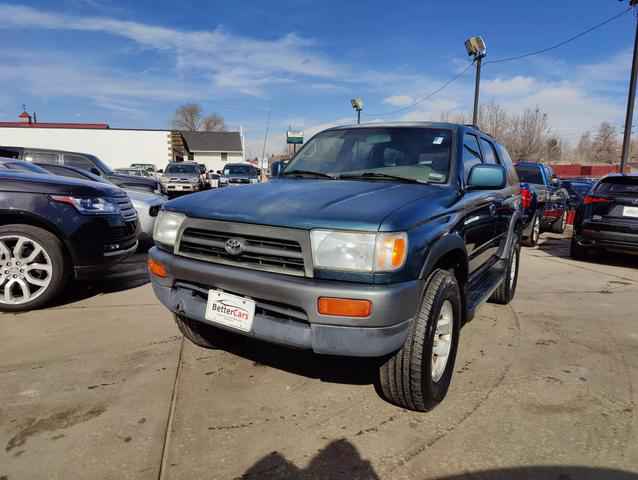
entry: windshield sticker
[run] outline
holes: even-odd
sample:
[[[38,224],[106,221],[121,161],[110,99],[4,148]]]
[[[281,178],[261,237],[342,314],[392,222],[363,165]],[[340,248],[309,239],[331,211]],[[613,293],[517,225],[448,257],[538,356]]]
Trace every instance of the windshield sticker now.
[[[436,137],[435,137],[432,143],[435,145],[441,145],[443,142],[444,141],[444,137],[440,136]]]

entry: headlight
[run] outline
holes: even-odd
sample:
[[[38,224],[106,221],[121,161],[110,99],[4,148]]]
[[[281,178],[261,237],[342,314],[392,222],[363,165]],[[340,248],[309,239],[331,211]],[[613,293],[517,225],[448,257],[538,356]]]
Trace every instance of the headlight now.
[[[169,247],[174,247],[178,233],[185,216],[181,214],[161,210],[155,222],[153,238],[155,242],[156,242]]]
[[[320,230],[312,230],[311,235],[311,243],[314,266],[318,268],[337,270],[372,272],[381,272],[398,270],[404,265],[407,255],[407,234],[403,232],[399,233],[382,233],[348,232]]]
[[[79,213],[87,215],[96,214],[112,214],[119,213],[119,209],[116,203],[115,203],[109,199],[101,197],[88,197],[59,196],[55,195],[50,198],[55,201],[68,204],[76,208]]]

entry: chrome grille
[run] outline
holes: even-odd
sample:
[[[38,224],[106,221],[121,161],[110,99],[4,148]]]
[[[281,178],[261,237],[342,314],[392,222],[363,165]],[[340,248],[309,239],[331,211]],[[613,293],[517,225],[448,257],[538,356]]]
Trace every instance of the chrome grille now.
[[[120,212],[122,216],[127,222],[137,219],[137,213],[130,200],[128,196],[123,196],[121,197],[116,197],[115,200],[119,208]]]
[[[195,258],[202,260],[245,268],[299,276],[312,276],[307,268],[310,262],[306,261],[301,236],[305,238],[306,232],[297,231],[295,235],[285,235],[291,229],[278,229],[274,227],[264,227],[248,225],[230,224],[232,228],[224,229],[224,222],[212,222],[216,228],[202,228],[198,225],[186,225],[180,237],[176,252],[180,255]],[[226,242],[231,239],[238,240],[242,243],[242,253],[232,254],[226,250]],[[260,235],[259,229],[268,235]]]

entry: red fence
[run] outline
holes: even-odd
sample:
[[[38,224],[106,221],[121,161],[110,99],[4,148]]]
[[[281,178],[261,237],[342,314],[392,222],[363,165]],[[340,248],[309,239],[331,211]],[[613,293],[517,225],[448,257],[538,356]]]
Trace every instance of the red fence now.
[[[575,164],[553,164],[552,167],[556,175],[563,178],[572,177],[588,177],[599,178],[612,173],[619,173],[619,165],[607,164],[595,164],[591,165]],[[627,166],[625,170],[627,173],[631,170]]]

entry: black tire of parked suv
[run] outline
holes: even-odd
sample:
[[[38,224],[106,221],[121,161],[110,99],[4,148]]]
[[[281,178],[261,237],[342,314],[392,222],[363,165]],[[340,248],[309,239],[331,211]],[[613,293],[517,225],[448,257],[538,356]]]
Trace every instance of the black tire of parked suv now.
[[[430,410],[443,400],[448,390],[453,372],[459,339],[462,307],[460,288],[454,274],[445,270],[437,269],[430,275],[418,315],[412,323],[408,336],[402,348],[390,357],[380,366],[377,390],[383,398],[394,404],[404,408],[421,412]],[[435,331],[442,306],[446,300],[450,301],[453,310],[451,347],[445,369],[440,379],[435,382],[432,377],[432,359]]]
[[[211,349],[222,348],[237,342],[238,336],[232,333],[212,326],[205,323],[190,319],[181,315],[174,314],[174,319],[179,329],[183,336],[198,346]]]
[[[588,257],[588,253],[587,248],[577,243],[575,236],[572,236],[570,247],[570,256],[577,260],[584,260]]]
[[[538,243],[540,236],[541,227],[540,222],[540,215],[535,214],[531,222],[532,227],[529,236],[523,239],[522,244],[528,247],[535,247]]]
[[[37,242],[44,250],[50,258],[52,265],[51,281],[45,291],[32,301],[16,305],[8,304],[0,304],[0,311],[14,312],[27,311],[43,307],[59,295],[64,289],[68,281],[70,270],[68,261],[65,257],[62,243],[55,235],[44,229],[30,225],[16,224],[0,226],[0,237],[11,235],[19,235]]]
[[[489,302],[504,305],[509,304],[515,295],[518,279],[520,260],[520,243],[516,241],[509,256],[507,266],[506,273],[502,282],[489,299]]]
[[[567,210],[564,210],[563,213],[560,218],[553,223],[551,227],[551,231],[552,233],[561,234],[565,231],[567,223]]]

